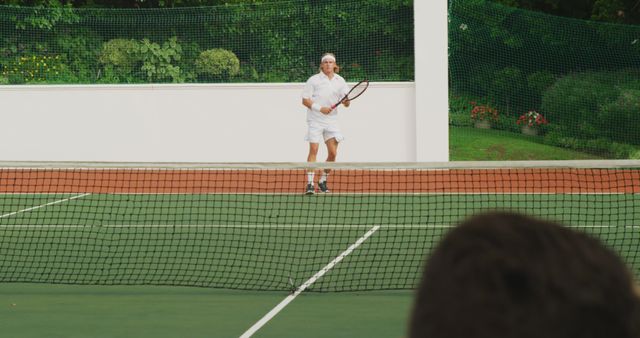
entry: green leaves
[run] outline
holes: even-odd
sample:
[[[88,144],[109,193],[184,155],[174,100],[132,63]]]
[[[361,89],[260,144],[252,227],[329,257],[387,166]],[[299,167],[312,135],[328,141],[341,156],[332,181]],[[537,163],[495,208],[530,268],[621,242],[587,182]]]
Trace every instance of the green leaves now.
[[[146,39],[143,39],[140,46],[140,55],[142,63],[141,69],[146,75],[148,81],[153,82],[171,82],[178,83],[184,81],[184,77],[179,66],[173,64],[181,59],[182,50],[181,46],[177,41],[177,37],[172,37],[161,46]]]
[[[212,49],[201,52],[195,61],[195,65],[197,74],[216,80],[225,80],[237,75],[240,69],[240,62],[236,55],[232,52],[224,49]]]
[[[71,8],[59,2],[67,0],[32,0],[38,5],[52,5],[48,7],[16,7],[0,6],[0,61],[26,55],[60,55],[81,83],[205,82],[213,81],[276,82],[302,82],[318,70],[319,56],[328,51],[336,53],[339,65],[346,71],[342,75],[358,78],[368,78],[373,81],[405,81],[414,79],[413,40],[413,0],[311,1],[241,0],[230,1],[216,0],[179,0],[163,1],[165,5],[181,6],[186,4],[217,5],[212,7],[160,9],[142,8],[135,9]],[[236,72],[233,64],[213,66],[203,59],[196,63],[202,51],[224,49],[234,54],[240,69]],[[118,0],[117,4],[123,6],[132,2]],[[142,7],[150,7],[152,2],[138,3]],[[228,69],[218,75],[215,67]],[[101,4],[100,0],[90,0],[95,5]]]
[[[581,138],[606,138],[610,140],[640,145],[640,135],[637,131],[637,127],[640,123],[640,92],[637,88],[637,84],[640,79],[640,73],[631,69],[611,72],[590,72],[566,76],[560,79],[544,93],[542,103],[543,111],[548,112],[548,117],[557,122],[570,135]]]
[[[172,37],[161,45],[145,38],[139,41],[128,39],[115,39],[107,41],[103,46],[99,61],[108,68],[112,76],[117,75],[114,73],[119,73],[125,77],[133,73],[141,72],[148,82],[184,82],[185,77],[180,67],[176,64],[182,59],[182,47],[176,37]]]
[[[73,10],[71,4],[62,5],[58,0],[46,0],[34,10],[24,17],[14,16],[15,28],[25,30],[29,28],[34,28],[42,30],[51,30],[58,24],[64,24],[76,23],[79,21],[79,17]]]
[[[99,57],[99,62],[103,64],[112,65],[121,68],[126,72],[131,72],[132,69],[136,62],[140,61],[141,47],[137,41],[129,39],[112,39],[103,44],[101,53]]]

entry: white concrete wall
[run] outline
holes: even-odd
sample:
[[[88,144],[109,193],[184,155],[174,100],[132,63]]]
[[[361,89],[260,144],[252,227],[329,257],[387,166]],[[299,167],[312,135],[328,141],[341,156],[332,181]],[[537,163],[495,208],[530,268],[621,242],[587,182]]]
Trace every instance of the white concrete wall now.
[[[34,86],[0,86],[0,161],[123,161],[146,162],[301,162],[306,160],[308,145],[304,140],[306,129],[306,109],[301,103],[302,84],[235,84],[213,85]],[[368,91],[348,108],[340,108],[340,123],[346,138],[339,150],[339,161],[351,162],[415,161],[415,91],[413,83],[372,83]],[[320,158],[324,158],[327,152],[323,149]]]

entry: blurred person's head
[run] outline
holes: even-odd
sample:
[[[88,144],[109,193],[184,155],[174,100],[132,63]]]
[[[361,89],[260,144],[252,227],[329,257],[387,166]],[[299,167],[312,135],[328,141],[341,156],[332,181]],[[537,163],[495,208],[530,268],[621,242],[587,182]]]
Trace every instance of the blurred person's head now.
[[[410,338],[449,338],[572,338],[614,338],[640,337],[640,300],[634,289],[632,275],[617,254],[592,237],[551,222],[510,213],[490,213],[470,218],[447,234],[426,262],[421,283],[418,290],[410,325]]]

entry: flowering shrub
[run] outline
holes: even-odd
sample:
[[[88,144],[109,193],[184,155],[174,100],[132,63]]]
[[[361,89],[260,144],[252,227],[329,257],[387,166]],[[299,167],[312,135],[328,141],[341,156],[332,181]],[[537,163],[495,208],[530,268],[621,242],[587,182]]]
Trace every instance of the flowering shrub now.
[[[485,120],[489,120],[498,121],[498,110],[488,105],[480,105],[475,102],[469,102],[472,106],[471,115],[471,119],[475,121]]]
[[[548,124],[548,122],[544,117],[543,115],[535,111],[529,111],[529,112],[522,114],[519,118],[516,123],[519,125],[526,126],[524,125],[531,127],[544,125]]]
[[[21,82],[29,82],[46,81],[59,74],[63,67],[61,63],[60,56],[33,55],[31,56],[18,58],[3,67],[1,75],[8,78],[16,77],[21,78]]]

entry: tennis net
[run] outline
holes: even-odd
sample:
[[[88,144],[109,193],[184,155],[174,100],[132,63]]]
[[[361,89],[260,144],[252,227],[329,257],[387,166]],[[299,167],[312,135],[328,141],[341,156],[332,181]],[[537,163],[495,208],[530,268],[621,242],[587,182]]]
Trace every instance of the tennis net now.
[[[332,168],[328,181],[331,192],[304,195],[309,164],[191,164],[107,163],[0,163],[0,282],[19,282],[112,285],[171,285],[253,290],[294,290],[314,276],[318,276],[307,291],[344,291],[412,289],[418,281],[424,258],[449,229],[468,216],[487,210],[512,210],[556,221],[596,236],[622,256],[637,278],[640,274],[640,161],[563,161],[559,162],[485,162],[345,164],[317,164],[315,181],[320,177],[322,168]]]

